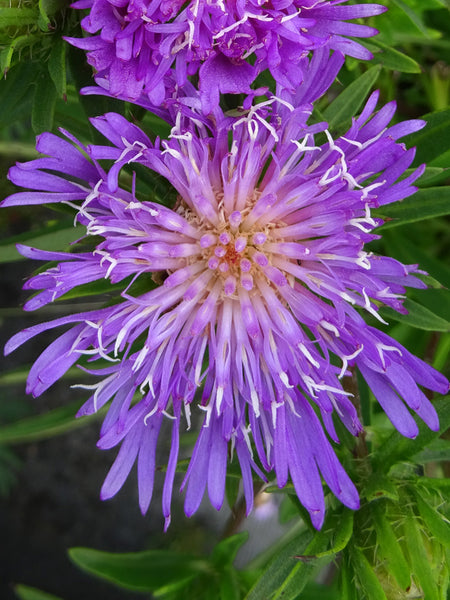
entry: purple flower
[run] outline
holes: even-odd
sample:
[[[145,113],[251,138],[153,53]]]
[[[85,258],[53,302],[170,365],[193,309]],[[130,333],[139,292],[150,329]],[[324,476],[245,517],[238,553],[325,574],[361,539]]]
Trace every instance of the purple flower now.
[[[333,140],[324,123],[306,125],[312,107],[303,102],[319,90],[311,78],[309,91],[297,95],[298,107],[272,97],[232,118],[226,116],[207,123],[180,115],[169,139],[153,143],[142,131],[115,113],[96,118],[92,123],[112,144],[85,148],[67,134],[72,143],[49,133],[38,137],[38,150],[49,156],[11,168],[10,180],[33,191],[14,193],[3,205],[63,202],[76,207],[78,221],[87,228],[86,241],[100,239],[92,252],[54,253],[19,246],[22,255],[58,263],[33,277],[25,287],[39,291],[24,307],[30,311],[60,297],[78,285],[106,278],[112,283],[124,282],[120,302],[98,310],[68,316],[24,330],[8,341],[7,353],[42,331],[65,325],[72,326],[41,354],[29,373],[27,391],[38,396],[85,355],[93,364],[92,372],[100,378],[79,415],[94,413],[111,400],[98,445],[101,449],[122,445],[102,488],[102,498],[111,498],[120,488],[137,460],[140,506],[145,513],[152,497],[157,439],[163,420],[171,424],[171,446],[163,492],[163,512],[168,526],[181,429],[190,428],[191,411],[205,414],[184,481],[186,515],[195,513],[207,487],[210,501],[218,510],[223,503],[229,450],[235,453],[241,469],[248,512],[253,502],[253,472],[263,479],[273,469],[279,488],[290,479],[317,529],[324,523],[325,503],[321,477],[344,505],[357,509],[358,493],[342,467],[327,436],[339,442],[331,416],[336,415],[354,436],[363,429],[343,379],[356,364],[395,427],[410,438],[419,432],[409,409],[417,414],[435,431],[439,426],[435,410],[419,386],[444,393],[449,388],[446,379],[383,332],[365,322],[364,315],[382,320],[377,310],[381,303],[401,312],[405,287],[424,287],[416,268],[364,250],[365,244],[377,238],[373,231],[382,221],[372,216],[371,209],[406,198],[416,190],[412,185],[424,168],[399,180],[414,158],[414,149],[408,150],[395,140],[424,126],[422,120],[388,126],[396,106],[391,102],[374,114],[378,93],[374,93],[344,136]],[[137,196],[133,185],[125,191],[120,174],[136,162],[169,180],[178,197],[173,209]],[[105,172],[99,161],[106,159],[112,166]],[[317,133],[327,140],[318,145]],[[132,293],[139,282],[142,291]]]
[[[72,6],[91,11],[82,21],[82,28],[93,37],[68,39],[73,45],[88,51],[88,61],[96,71],[96,81],[113,95],[136,100],[144,93],[155,106],[161,104],[168,94],[166,87],[165,75],[173,70],[177,87],[184,86],[189,76],[199,75],[199,87],[205,112],[212,110],[219,100],[219,93],[250,93],[250,86],[260,72],[268,68],[279,86],[293,91],[303,80],[302,59],[309,53],[325,46],[357,58],[368,59],[372,57],[369,51],[348,37],[369,37],[378,33],[374,28],[346,21],[377,15],[385,11],[385,7],[377,4],[360,4],[344,6],[345,0],[275,0],[268,2],[257,0],[235,0],[226,2],[219,0],[183,2],[179,0],[79,0]]]

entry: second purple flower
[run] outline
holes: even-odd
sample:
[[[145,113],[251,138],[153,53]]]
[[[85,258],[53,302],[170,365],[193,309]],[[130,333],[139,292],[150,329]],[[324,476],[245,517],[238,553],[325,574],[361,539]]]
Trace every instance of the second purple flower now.
[[[218,103],[220,94],[250,93],[250,86],[261,72],[268,68],[278,87],[294,91],[303,80],[302,59],[323,46],[363,60],[373,57],[367,49],[349,37],[370,37],[378,32],[371,27],[347,21],[377,15],[387,10],[379,4],[349,4],[344,0],[236,0],[230,1],[216,0],[183,2],[177,0],[79,0],[72,6],[90,11],[82,22],[83,29],[94,36],[81,39],[69,38],[71,43],[87,51],[89,63],[96,69],[96,81],[113,95],[133,100],[145,95],[153,105],[160,105],[169,94],[165,77],[170,71],[174,72],[177,87],[184,86],[188,77],[198,75],[203,110],[207,115]]]

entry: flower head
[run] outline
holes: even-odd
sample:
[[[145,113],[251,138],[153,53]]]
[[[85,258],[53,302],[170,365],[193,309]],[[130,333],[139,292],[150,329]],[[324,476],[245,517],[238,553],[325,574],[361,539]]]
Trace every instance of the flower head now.
[[[378,99],[375,92],[345,135],[334,140],[323,123],[308,126],[306,97],[297,108],[275,97],[241,112],[241,116],[205,124],[180,115],[169,139],[152,143],[144,133],[117,114],[107,114],[92,123],[113,145],[79,149],[52,134],[42,134],[37,149],[50,156],[11,168],[11,181],[36,191],[17,193],[6,200],[6,205],[63,202],[76,206],[78,221],[86,227],[87,238],[101,239],[92,252],[54,253],[20,247],[22,254],[44,260],[56,260],[58,265],[32,278],[26,287],[40,291],[24,308],[31,310],[53,300],[79,284],[104,278],[125,284],[120,303],[98,310],[64,317],[20,332],[7,345],[8,352],[45,329],[74,324],[42,353],[30,371],[27,390],[38,396],[84,355],[99,366],[91,371],[101,377],[80,414],[91,414],[111,400],[98,445],[103,448],[122,446],[101,491],[104,499],[116,494],[137,459],[141,510],[146,511],[152,495],[157,437],[164,418],[172,424],[172,439],[163,494],[163,513],[169,523],[171,495],[179,449],[180,427],[190,427],[191,410],[202,410],[204,418],[182,487],[186,489],[185,512],[194,514],[207,487],[211,503],[218,509],[223,501],[229,448],[235,452],[241,468],[248,512],[253,504],[252,470],[262,478],[273,469],[280,488],[290,476],[299,498],[309,512],[315,528],[322,525],[325,509],[321,475],[332,491],[347,507],[358,508],[358,493],[342,467],[322,426],[334,441],[338,441],[332,418],[335,414],[355,436],[362,428],[343,379],[356,364],[395,427],[406,436],[415,437],[418,428],[408,408],[417,413],[433,430],[439,426],[435,410],[419,386],[443,392],[449,388],[447,380],[384,333],[365,322],[363,314],[378,318],[381,303],[401,312],[405,286],[424,287],[415,267],[364,250],[381,221],[370,214],[372,209],[406,197],[416,191],[412,184],[423,168],[398,181],[415,155],[395,140],[424,126],[418,120],[388,127],[396,106],[392,102],[373,114]],[[172,209],[136,196],[134,185],[128,192],[119,185],[122,170],[136,162],[168,179],[178,196]],[[114,162],[108,172],[98,163],[104,159]],[[133,294],[136,279],[147,289]],[[163,283],[156,288],[153,277],[159,273]]]
[[[383,6],[375,4],[342,5],[346,0],[276,0],[270,2],[255,0],[217,0],[182,2],[178,0],[79,0],[72,6],[90,11],[81,23],[85,31],[95,36],[81,39],[69,38],[70,43],[88,51],[88,61],[96,69],[96,81],[113,95],[136,100],[144,93],[155,106],[161,104],[168,94],[166,76],[170,71],[174,72],[177,87],[184,86],[189,76],[199,74],[199,87],[205,112],[212,110],[219,100],[219,93],[249,93],[251,84],[262,70],[269,69],[278,85],[289,90],[295,89],[303,79],[302,60],[309,52],[326,46],[354,57],[366,59],[371,58],[370,52],[349,37],[370,37],[377,33],[374,28],[346,21],[379,14],[385,10]]]

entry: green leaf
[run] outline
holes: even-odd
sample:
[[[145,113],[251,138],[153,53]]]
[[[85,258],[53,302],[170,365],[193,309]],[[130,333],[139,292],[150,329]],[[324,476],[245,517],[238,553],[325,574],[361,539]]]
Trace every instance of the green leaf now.
[[[376,473],[372,473],[368,480],[366,481],[362,492],[365,498],[370,502],[374,500],[378,500],[381,498],[387,498],[394,501],[398,501],[399,497],[397,489],[392,481],[382,473]]]
[[[52,594],[47,593],[33,587],[31,587],[21,584],[19,584],[14,587],[15,594],[22,600],[61,600],[60,598]]]
[[[44,233],[45,229],[41,229],[37,236],[36,231],[28,232],[27,234],[20,236],[20,242],[32,247],[52,251],[61,251],[69,244],[80,238],[84,233],[84,228],[78,227],[61,228],[60,223],[56,229],[48,233]],[[13,262],[26,259],[19,254],[16,247],[17,237],[14,243],[7,243],[4,245],[0,245],[0,263]]]
[[[409,555],[413,575],[416,579],[418,584],[422,590],[426,600],[442,600],[438,590],[425,548],[422,537],[419,530],[416,517],[411,516],[407,516],[404,521],[404,525],[403,529],[406,549]]]
[[[446,332],[450,331],[450,322],[435,314],[427,308],[417,303],[410,299],[406,299],[403,305],[408,311],[407,315],[401,314],[394,310],[384,306],[380,311],[381,316],[387,320],[394,320],[405,323],[413,327],[429,331],[433,331]]]
[[[414,460],[421,464],[429,462],[450,461],[450,442],[447,440],[439,438],[430,443],[425,449],[414,456]],[[448,480],[443,480],[449,482],[448,484],[450,487],[450,479]]]
[[[436,185],[440,183],[445,180],[450,178],[450,168],[434,167],[426,167],[424,173],[416,180],[415,184],[419,187],[429,187],[432,185]],[[404,174],[405,179],[416,170],[413,168],[406,170]]]
[[[359,581],[361,590],[364,590],[364,595],[367,600],[387,600],[385,593],[372,567],[360,549],[352,546],[350,555],[351,557],[351,563],[354,573]]]
[[[33,441],[45,439],[62,434],[85,425],[92,420],[100,417],[105,411],[100,411],[94,415],[76,419],[75,416],[80,406],[80,402],[75,402],[63,407],[59,407],[39,415],[22,419],[0,427],[0,444],[13,444],[28,443]]]
[[[53,124],[53,119],[57,95],[57,91],[47,68],[43,68],[36,81],[32,110],[31,121],[34,133],[39,134],[46,131],[51,131]]]
[[[58,97],[65,97],[67,92],[66,87],[66,44],[62,39],[58,39],[53,45],[51,51],[48,62],[48,70],[56,90]]]
[[[0,374],[0,386],[8,386],[18,384],[18,383],[23,384],[27,379],[31,366],[21,366],[20,368],[11,370]],[[62,377],[69,377],[72,379],[82,378],[86,377],[85,373],[76,367],[71,367]],[[4,317],[4,312],[9,309],[0,309],[0,317]],[[23,310],[19,312],[23,314]]]
[[[116,284],[112,284],[109,279],[102,279],[77,286],[63,295],[56,299],[57,302],[70,300],[76,298],[80,298],[93,296],[97,296],[103,294],[111,294],[115,292],[122,292],[127,286],[129,282],[129,277],[127,279]]]
[[[327,556],[334,556],[343,550],[347,545],[353,533],[354,512],[350,510],[346,509],[339,519],[333,541],[330,549],[318,552],[313,555],[306,554],[298,557],[302,560],[315,559]]]
[[[417,485],[436,490],[444,490],[450,487],[450,478],[439,478],[425,477],[421,477],[416,480]]]
[[[241,600],[241,596],[239,583],[236,572],[233,568],[228,568],[224,570],[219,579],[219,600]]]
[[[373,453],[372,458],[372,462],[375,469],[386,472],[397,462],[410,459],[424,448],[429,443],[440,436],[440,432],[435,432],[429,429],[420,419],[416,418],[419,429],[419,435],[414,439],[409,439],[404,437],[396,431],[386,440],[384,444]],[[450,402],[445,398],[440,398],[433,402],[439,417],[440,427],[440,431],[445,431],[450,425]]]
[[[9,44],[9,45],[3,48],[0,53],[0,76],[2,73],[6,74],[10,67],[12,62],[12,58],[15,52],[21,50],[27,46],[31,46],[34,42],[38,40],[39,36],[32,34],[25,34],[27,35],[16,36]]]
[[[381,42],[375,38],[373,38],[369,41],[364,41],[363,45],[369,49],[373,54],[372,62],[380,64],[384,67],[389,69],[407,73],[420,73],[421,71],[420,65],[411,57]]]
[[[39,16],[37,10],[30,8],[13,8],[15,7],[5,8],[1,7],[0,10],[0,28],[11,27],[21,27],[32,24],[37,22]]]
[[[39,0],[38,5],[39,9],[39,13],[38,24],[40,28],[43,32],[47,32],[51,27],[50,20],[48,15],[45,9],[45,6],[43,0]]]
[[[15,66],[9,70],[7,76],[2,80],[0,80],[0,105],[2,109],[0,112],[0,128],[9,125],[22,116],[29,117],[29,106],[31,102],[30,87],[34,82],[36,66],[30,62],[24,62]]]
[[[346,121],[347,121],[358,112],[377,79],[382,66],[376,65],[371,68],[345,88],[339,95],[323,112],[324,117],[328,122],[330,128],[336,128]]]
[[[437,511],[419,490],[416,486],[411,486],[411,490],[414,494],[419,512],[431,534],[446,547],[450,549],[450,525],[447,519]]]
[[[343,600],[336,589],[331,588],[328,586],[313,582],[309,582],[306,586],[299,597],[299,600]]]
[[[420,17],[414,9],[413,9],[406,3],[402,0],[390,0],[397,6],[408,16],[410,20],[425,37],[430,37],[428,30]]]
[[[306,584],[312,568],[311,566],[296,559],[293,557],[307,551],[311,551],[308,544],[311,540],[312,536],[309,532],[303,531],[294,539],[280,548],[269,563],[260,577],[245,598],[245,600],[272,600],[277,597],[277,591],[289,577],[293,576],[298,582],[297,596]],[[323,546],[320,550],[325,549],[328,540],[323,540]]]
[[[293,496],[289,494],[285,494],[282,498],[281,503],[279,509],[278,517],[280,524],[285,524],[295,518],[298,518],[299,515],[296,504],[293,500]]]
[[[383,231],[387,229],[400,226],[409,223],[450,214],[450,186],[442,186],[423,189],[419,189],[414,195],[402,201],[388,205],[374,211],[375,216],[391,219],[382,226]]]
[[[240,480],[232,477],[227,477],[225,487],[225,493],[228,504],[231,510],[235,505],[239,495],[240,484]]]
[[[329,512],[322,530],[314,533],[313,538],[309,532],[303,532],[277,552],[259,579],[246,597],[246,600],[296,600],[307,584],[314,570],[326,559],[330,560],[334,555],[344,549],[351,537],[353,529],[353,512],[345,509],[336,513]]]
[[[426,270],[429,274],[436,278],[443,286],[450,287],[450,268],[442,261],[438,260],[426,252],[417,245],[413,239],[411,239],[401,231],[397,230],[395,231],[386,231],[383,235],[383,240],[388,251],[388,254],[407,264],[412,264],[419,263],[421,268]]]
[[[358,600],[356,587],[355,584],[355,577],[353,569],[350,563],[348,552],[344,552],[342,558],[339,571],[339,588],[340,596],[339,600]]]
[[[213,550],[211,559],[213,564],[220,569],[225,566],[229,566],[234,562],[237,552],[248,539],[249,535],[247,531],[245,531],[231,536],[219,542]]]
[[[386,569],[391,572],[397,581],[398,585],[405,591],[409,588],[411,581],[410,568],[406,560],[396,535],[389,521],[385,516],[385,512],[386,504],[379,501],[371,502],[370,506],[375,526],[377,544],[386,563]]]
[[[404,137],[402,140],[408,147],[417,146],[416,156],[413,165],[419,165],[423,163],[428,163],[439,156],[443,150],[448,148],[448,141],[450,138],[450,109],[428,113],[422,117],[427,123],[426,127],[419,131]]]
[[[194,558],[190,556],[167,550],[152,550],[135,553],[117,554],[79,547],[69,549],[69,556],[74,563],[85,571],[127,589],[151,592],[158,594],[169,593],[184,587],[187,583],[200,574],[209,572],[210,567],[206,561]]]

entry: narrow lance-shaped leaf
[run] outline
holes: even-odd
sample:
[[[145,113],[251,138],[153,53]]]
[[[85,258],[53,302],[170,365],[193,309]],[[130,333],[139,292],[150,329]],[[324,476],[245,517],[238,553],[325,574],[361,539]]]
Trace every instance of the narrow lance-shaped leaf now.
[[[417,454],[414,458],[416,460],[421,464],[429,462],[450,461],[450,441],[439,438],[428,444],[425,449]],[[428,478],[420,477],[419,481],[431,479],[431,481],[441,481],[436,478]],[[448,486],[450,487],[450,479],[444,479]],[[450,335],[448,338],[450,345]]]
[[[355,586],[354,573],[353,569],[350,563],[349,554],[348,552],[344,552],[342,557],[340,565],[339,576],[339,584],[340,600],[358,600],[357,595],[357,591]]]
[[[289,576],[292,571],[302,565],[307,566],[293,557],[309,550],[308,544],[312,538],[311,533],[307,531],[302,531],[295,539],[288,543],[276,553],[265,569],[262,575],[255,584],[245,598],[245,600],[260,600],[264,598],[268,600],[272,600],[277,590]],[[321,550],[325,549],[328,540],[324,540]]]
[[[384,512],[386,505],[380,501],[375,501],[370,504],[370,507],[375,526],[377,544],[386,562],[386,569],[393,574],[398,584],[405,592],[409,588],[411,583],[410,568],[406,560],[398,540],[390,523]]]
[[[416,484],[423,487],[438,490],[446,490],[450,488],[450,478],[439,478],[425,477],[421,477],[416,480]]]
[[[29,118],[29,107],[31,103],[30,84],[32,85],[36,77],[35,70],[36,72],[35,64],[28,62],[23,62],[10,69],[7,78],[0,80],[0,105],[2,109],[0,112],[0,127],[9,125],[20,117]]]
[[[412,264],[419,263],[421,268],[437,279],[442,286],[450,287],[450,268],[444,263],[438,260],[418,246],[413,240],[409,239],[405,232],[399,230],[395,231],[385,231],[383,235],[383,240],[388,253],[392,256],[407,264]]]
[[[313,571],[319,561],[326,557],[330,558],[345,548],[351,537],[353,529],[353,511],[346,510],[334,514],[330,514],[322,530],[316,533],[303,550],[295,552],[294,547],[303,543],[306,538],[305,533],[300,536],[279,553],[269,565],[263,575],[249,593],[245,600],[258,600],[263,597],[269,600],[295,600],[308,582]]]
[[[18,584],[20,585],[15,586],[14,591],[17,596],[21,600],[61,600],[60,598],[52,594],[43,591],[36,588],[27,586],[22,584]]]
[[[21,237],[20,241],[31,247],[53,251],[60,250],[78,239],[82,236],[81,228],[68,227],[66,228],[58,228],[50,232],[44,233],[45,230],[30,232],[26,235]],[[16,245],[17,237],[15,241],[4,245],[0,245],[0,263],[13,262],[26,259],[17,250]]]
[[[48,62],[48,70],[51,78],[56,89],[57,95],[60,97],[66,97],[66,50],[67,44],[62,39],[58,39],[53,45]]]
[[[387,472],[393,464],[400,461],[409,459],[419,452],[430,442],[440,436],[440,432],[435,432],[429,429],[423,422],[418,419],[419,435],[414,439],[409,439],[404,437],[396,431],[390,436],[380,448],[375,451],[372,457],[372,463],[375,469]],[[440,431],[446,430],[450,425],[450,404],[446,398],[440,398],[435,401],[434,405],[439,417],[440,427]]]
[[[330,129],[338,126],[345,121],[348,120],[357,113],[378,77],[381,67],[378,65],[372,67],[366,72],[344,89],[340,95],[322,112],[329,125]]]
[[[403,529],[406,547],[410,558],[414,578],[422,590],[426,600],[441,600],[441,596],[438,589],[430,563],[424,546],[424,542],[421,536],[418,524],[417,518],[411,515],[405,519]]]
[[[51,130],[53,125],[53,121],[56,99],[56,88],[46,68],[42,68],[41,72],[37,77],[32,110],[32,125],[33,131],[37,134]]]
[[[446,332],[450,331],[450,322],[435,314],[427,308],[408,298],[404,303],[404,308],[408,309],[408,314],[405,315],[388,308],[384,308],[379,312],[387,321],[394,320],[405,323],[413,327],[429,331],[442,332]]]
[[[352,547],[351,552],[351,567],[359,583],[360,591],[364,590],[365,597],[369,600],[387,600],[386,595],[372,567],[363,553],[359,548]]]
[[[43,414],[32,417],[28,417],[0,427],[0,444],[11,444],[28,443],[34,441],[41,440],[65,433],[74,429],[87,425],[91,420],[103,415],[105,411],[100,411],[94,415],[80,419],[76,419],[75,416],[79,408],[80,403],[76,402],[63,407],[56,408]]]
[[[411,486],[411,490],[415,497],[419,511],[427,527],[433,536],[445,546],[450,548],[450,526],[449,522],[443,514],[439,513],[425,496],[416,486]]]
[[[307,554],[296,557],[302,560],[315,559],[327,556],[334,556],[343,550],[347,545],[353,533],[353,529],[354,513],[350,510],[344,510],[338,524],[331,548],[327,550],[318,552],[313,555]]]
[[[415,159],[413,165],[419,165],[423,163],[429,163],[440,155],[444,151],[448,149],[448,141],[450,138],[450,109],[428,113],[422,117],[427,123],[426,127],[420,131],[409,135],[403,138],[403,142],[409,147],[416,146],[417,148]]]
[[[237,552],[248,539],[249,535],[247,531],[245,531],[226,538],[218,543],[214,548],[211,559],[214,564],[219,567],[228,566],[234,562]]]
[[[408,5],[408,3],[402,0],[391,0],[396,5],[408,16],[411,21],[417,28],[425,37],[430,37],[427,29],[423,21],[418,13],[413,8]]]
[[[450,214],[450,186],[445,186],[422,189],[418,190],[413,196],[404,200],[382,208],[375,212],[381,217],[391,219],[382,226],[384,230],[414,222],[422,221],[426,219],[438,217]]]
[[[86,548],[71,548],[68,555],[74,563],[85,571],[114,583],[124,588],[157,593],[162,590],[171,591],[184,586],[188,581],[200,574],[209,571],[208,562],[190,556],[166,550],[151,550],[137,553],[117,554]]]
[[[370,42],[364,40],[363,45],[369,49],[374,54],[373,62],[381,64],[384,67],[394,70],[407,73],[420,73],[421,71],[420,65],[411,57],[381,42],[374,37]]]

